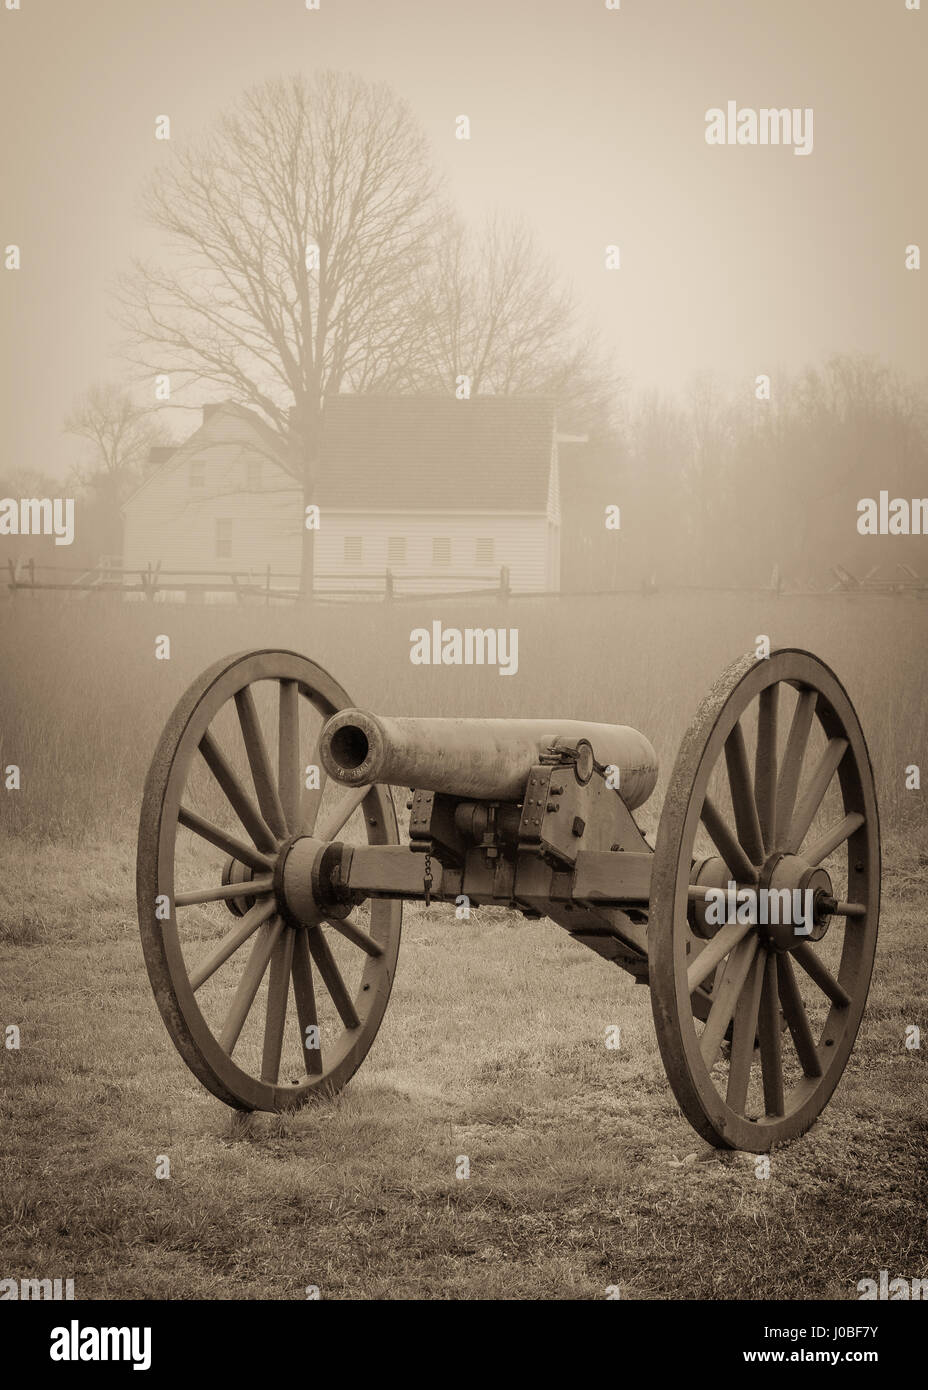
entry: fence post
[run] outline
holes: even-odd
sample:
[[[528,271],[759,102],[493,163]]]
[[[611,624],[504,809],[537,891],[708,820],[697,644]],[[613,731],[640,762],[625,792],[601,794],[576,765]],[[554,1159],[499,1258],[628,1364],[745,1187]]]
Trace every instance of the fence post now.
[[[266,569],[266,607],[269,607],[271,592],[271,570],[270,563],[268,563]]]
[[[394,578],[391,570],[387,567],[385,574],[384,601],[387,602],[391,601],[394,595]]]
[[[499,595],[501,599],[508,599],[510,595],[510,572],[508,564],[500,566]]]

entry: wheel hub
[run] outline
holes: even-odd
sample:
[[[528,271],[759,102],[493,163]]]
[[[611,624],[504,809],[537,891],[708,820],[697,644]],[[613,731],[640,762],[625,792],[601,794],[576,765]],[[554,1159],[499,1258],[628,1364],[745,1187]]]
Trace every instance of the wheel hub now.
[[[340,888],[339,879],[345,854],[350,852],[350,848],[337,841],[325,842],[310,836],[296,836],[284,844],[279,853],[274,873],[274,883],[280,914],[291,927],[309,928],[325,920],[347,918],[358,899]]]
[[[760,872],[758,887],[762,892],[759,903],[758,929],[761,937],[771,949],[781,952],[792,951],[804,941],[820,941],[828,930],[834,905],[833,889],[830,877],[824,869],[810,865],[799,855],[774,854],[768,857]]]
[[[222,886],[227,887],[232,885],[250,882],[256,876],[253,868],[230,856],[224,863],[221,878]],[[241,917],[255,905],[257,899],[253,897],[244,898],[229,898],[225,900],[225,904],[230,913],[237,917]]]
[[[689,904],[689,921],[694,934],[710,940],[724,922],[738,911],[751,911],[760,936],[769,949],[781,952],[793,950],[804,941],[819,941],[826,934],[836,905],[830,876],[824,869],[810,865],[798,855],[772,854],[762,864],[756,883],[737,883],[722,856],[714,856],[694,862],[690,880],[693,885],[723,894],[707,902],[697,900]],[[743,897],[746,891],[754,895],[752,902]],[[713,902],[722,908],[713,912]]]

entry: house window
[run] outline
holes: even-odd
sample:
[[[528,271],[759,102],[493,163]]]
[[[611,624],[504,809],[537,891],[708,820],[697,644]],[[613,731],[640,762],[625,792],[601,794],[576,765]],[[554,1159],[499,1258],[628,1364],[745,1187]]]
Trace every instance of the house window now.
[[[345,565],[359,565],[362,563],[363,551],[362,537],[358,536],[344,536],[344,542],[343,557]]]
[[[476,539],[475,556],[477,564],[489,564],[494,562],[494,538],[490,537],[481,537]]]
[[[191,489],[199,489],[205,487],[205,463],[201,460],[195,460],[190,463],[189,476],[189,482]]]
[[[433,538],[432,547],[432,560],[433,564],[439,565],[449,564],[451,559],[451,543],[450,538]]]
[[[222,559],[231,558],[232,554],[232,520],[228,518],[216,518],[216,558]]]
[[[393,566],[402,566],[406,564],[406,537],[388,537],[387,555],[388,565]]]
[[[262,459],[249,458],[246,463],[246,489],[249,491],[260,491],[262,484]]]

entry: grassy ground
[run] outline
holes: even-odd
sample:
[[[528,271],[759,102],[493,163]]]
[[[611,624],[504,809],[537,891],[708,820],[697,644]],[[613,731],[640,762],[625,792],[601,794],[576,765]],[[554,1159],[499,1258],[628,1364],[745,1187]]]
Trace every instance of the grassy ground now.
[[[1,922],[5,1020],[21,1026],[21,1050],[3,1052],[0,1254],[4,1274],[75,1278],[78,1298],[299,1298],[313,1284],[328,1298],[601,1298],[612,1284],[627,1298],[853,1298],[863,1277],[928,1277],[928,1177],[926,927],[917,888],[927,861],[911,843],[888,846],[883,925],[873,989],[858,1044],[838,1091],[815,1128],[800,1142],[772,1155],[769,1178],[758,1177],[750,1155],[718,1153],[699,1141],[676,1110],[659,1061],[646,990],[545,923],[486,910],[462,924],[445,908],[408,912],[398,979],[381,1033],[361,1071],[337,1100],[284,1118],[235,1116],[200,1088],[174,1051],[154,1007],[137,942],[130,843],[89,842],[81,849],[8,847],[0,863],[6,901]],[[923,1030],[922,1049],[905,1050],[905,1028],[915,1021]],[[623,1029],[618,1052],[603,1045],[610,1024]],[[155,1178],[158,1155],[170,1157],[170,1179]],[[468,1180],[454,1175],[461,1154],[471,1161]]]
[[[21,766],[22,789],[0,793],[0,1023],[20,1026],[21,1048],[0,1050],[0,1277],[74,1277],[78,1298],[303,1298],[309,1284],[331,1298],[603,1297],[611,1284],[627,1298],[853,1298],[863,1277],[928,1277],[928,996],[923,895],[928,876],[923,793],[905,789],[905,767],[928,764],[928,704],[924,699],[928,606],[900,600],[712,600],[693,597],[532,604],[320,609],[308,618],[286,610],[217,612],[21,602],[0,608],[0,763]],[[769,1177],[758,1177],[754,1157],[709,1150],[678,1114],[659,1061],[647,991],[548,924],[485,909],[463,924],[445,908],[408,911],[397,982],[382,1030],[367,1061],[339,1099],[282,1119],[234,1116],[197,1084],[173,1049],[155,1008],[140,952],[134,906],[134,837],[142,779],[161,725],[187,682],[217,656],[258,644],[296,647],[331,669],[358,701],[395,713],[563,715],[634,723],[653,739],[663,766],[657,791],[639,819],[652,833],[676,747],[694,709],[720,668],[762,634],[815,650],[839,670],[862,717],[874,762],[885,829],[883,923],[873,988],[858,1043],[837,1094],[807,1137],[772,1156]],[[408,631],[437,617],[447,623],[520,627],[520,673],[504,680],[491,670],[411,667]],[[153,659],[157,634],[172,636],[171,661]],[[906,1050],[906,1027],[920,1025],[922,1048]],[[604,1046],[609,1025],[621,1026],[621,1050]],[[170,1157],[171,1178],[156,1178],[158,1155]],[[470,1160],[470,1177],[455,1177],[460,1155]]]

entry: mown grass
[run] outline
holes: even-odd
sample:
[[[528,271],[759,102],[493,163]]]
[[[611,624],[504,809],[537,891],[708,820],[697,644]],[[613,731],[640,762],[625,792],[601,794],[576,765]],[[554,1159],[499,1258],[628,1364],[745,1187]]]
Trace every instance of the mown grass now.
[[[758,1177],[752,1155],[718,1153],[699,1141],[676,1110],[658,1056],[646,990],[545,923],[485,910],[463,924],[446,908],[408,911],[397,983],[380,1035],[360,1072],[337,1099],[282,1118],[234,1115],[202,1090],[172,1048],[150,995],[134,922],[131,843],[96,840],[81,847],[6,846],[0,864],[4,882],[3,1015],[21,1028],[21,1048],[3,1053],[0,1261],[9,1275],[75,1277],[77,1297],[302,1299],[309,1284],[329,1298],[601,1298],[612,1284],[627,1298],[855,1298],[857,1280],[879,1274],[928,1277],[928,1186],[925,1048],[906,1050],[906,1027],[916,1022],[928,1038],[924,915],[913,883],[926,877],[926,856],[910,843],[892,842],[874,987],[858,1043],[839,1090],[810,1134],[772,1156],[769,1178]],[[37,937],[30,924],[37,883],[47,901],[48,927]],[[606,1049],[606,1028],[621,1027],[622,1048]],[[155,1178],[158,1155],[170,1157],[171,1178]],[[470,1178],[455,1177],[460,1155],[470,1161]]]
[[[627,1298],[854,1298],[863,1277],[928,1277],[927,931],[921,899],[928,878],[923,795],[904,789],[904,767],[926,762],[925,606],[906,602],[738,598],[728,601],[612,599],[554,605],[320,608],[305,616],[282,610],[204,611],[8,605],[1,614],[0,758],[22,766],[22,790],[0,796],[5,842],[0,853],[0,1023],[19,1025],[21,1048],[0,1050],[0,1273],[18,1277],[74,1277],[77,1297],[302,1299],[309,1284],[329,1298],[601,1298],[612,1284]],[[134,913],[134,837],[141,783],[161,724],[186,683],[215,657],[254,645],[290,645],[328,666],[358,701],[392,712],[556,714],[631,722],[651,736],[662,760],[661,784],[638,819],[653,832],[676,747],[693,711],[720,668],[761,634],[816,651],[837,668],[859,710],[876,767],[885,829],[883,923],[873,987],[858,1043],[837,1093],[809,1135],[772,1156],[769,1178],[758,1177],[754,1157],[708,1149],[678,1114],[658,1057],[647,991],[548,924],[485,909],[460,923],[447,908],[407,911],[397,984],[378,1039],[360,1072],[336,1100],[283,1118],[235,1116],[201,1088],[172,1048],[149,991]],[[520,626],[520,674],[509,679],[480,669],[410,667],[408,630],[435,617],[454,624]],[[172,636],[171,661],[154,660],[154,636]],[[622,1048],[605,1048],[606,1027],[620,1025]],[[922,1048],[906,1049],[906,1028],[921,1027]],[[170,1157],[171,1178],[155,1178],[158,1155]],[[470,1178],[455,1177],[460,1155],[470,1160]]]

